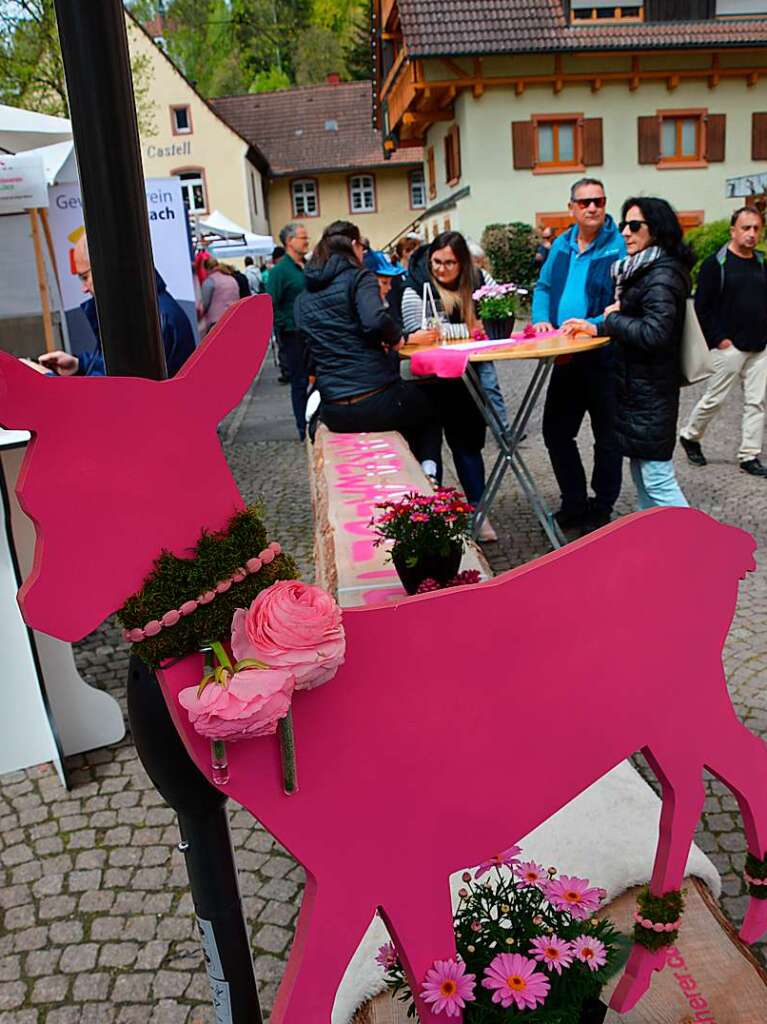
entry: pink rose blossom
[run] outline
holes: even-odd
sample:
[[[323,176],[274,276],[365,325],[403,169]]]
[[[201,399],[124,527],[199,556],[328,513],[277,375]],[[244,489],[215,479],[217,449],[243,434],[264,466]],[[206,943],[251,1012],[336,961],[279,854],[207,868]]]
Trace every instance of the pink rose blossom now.
[[[210,682],[200,695],[196,686],[183,689],[178,695],[179,703],[187,710],[191,724],[200,735],[213,739],[236,740],[274,734],[279,720],[285,717],[289,711],[295,683],[294,675],[287,669],[245,669],[231,676],[228,686],[224,687]]]
[[[272,667],[286,669],[295,674],[296,690],[311,689],[331,679],[344,660],[345,640],[341,610],[331,596],[321,588],[295,580],[281,580],[261,592],[247,609],[237,609],[232,624],[232,649],[236,659],[256,658]]]
[[[547,899],[556,910],[569,912],[572,917],[578,920],[585,920],[598,908],[605,895],[605,890],[600,888],[590,888],[587,880],[569,876],[563,875],[558,879],[549,881],[544,890]]]
[[[573,956],[578,960],[586,964],[591,971],[596,971],[607,963],[606,949],[605,945],[595,937],[585,936],[581,936],[573,941],[571,945]]]
[[[421,996],[424,1002],[432,1005],[434,1014],[444,1013],[448,1016],[459,1016],[466,1003],[474,1001],[475,974],[466,974],[465,964],[459,960],[436,960],[434,966],[427,971],[422,987]]]
[[[529,953],[535,960],[541,963],[550,971],[556,970],[561,976],[562,969],[571,966],[573,959],[572,947],[570,943],[553,934],[549,936],[540,936],[532,941]]]
[[[532,1009],[546,1001],[550,988],[550,983],[544,974],[538,971],[536,962],[519,954],[498,954],[485,970],[482,986],[493,991],[492,1001],[507,1008],[514,1004],[518,1010]]]

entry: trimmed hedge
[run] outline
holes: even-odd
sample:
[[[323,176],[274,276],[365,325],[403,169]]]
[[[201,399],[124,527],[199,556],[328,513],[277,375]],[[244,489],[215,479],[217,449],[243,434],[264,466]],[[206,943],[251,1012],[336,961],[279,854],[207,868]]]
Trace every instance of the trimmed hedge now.
[[[532,225],[519,222],[506,224],[489,224],[482,233],[481,244],[489,260],[492,273],[496,280],[503,283],[510,282],[529,289],[534,286],[537,276],[534,258],[539,241]]]
[[[709,256],[715,253],[730,240],[730,229],[729,220],[723,219],[703,224],[689,230],[685,235],[685,242],[692,248],[696,261],[692,272],[693,280],[696,284],[701,263]]]

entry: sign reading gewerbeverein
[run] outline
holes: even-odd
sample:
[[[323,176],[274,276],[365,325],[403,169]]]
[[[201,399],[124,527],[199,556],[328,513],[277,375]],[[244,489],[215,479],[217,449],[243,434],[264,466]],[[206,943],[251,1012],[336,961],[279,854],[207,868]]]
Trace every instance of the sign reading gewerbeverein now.
[[[0,214],[18,213],[28,209],[48,207],[48,194],[42,157],[22,154],[0,156]]]

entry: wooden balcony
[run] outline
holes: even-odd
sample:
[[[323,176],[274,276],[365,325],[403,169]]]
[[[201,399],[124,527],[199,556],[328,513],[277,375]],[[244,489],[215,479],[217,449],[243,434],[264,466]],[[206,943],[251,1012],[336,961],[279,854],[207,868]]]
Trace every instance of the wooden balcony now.
[[[414,64],[407,62],[399,68],[399,72],[392,84],[386,89],[382,90],[382,98],[386,99],[388,106],[388,121],[390,131],[394,129],[400,122],[404,113],[412,108],[416,95],[415,81],[416,81]]]

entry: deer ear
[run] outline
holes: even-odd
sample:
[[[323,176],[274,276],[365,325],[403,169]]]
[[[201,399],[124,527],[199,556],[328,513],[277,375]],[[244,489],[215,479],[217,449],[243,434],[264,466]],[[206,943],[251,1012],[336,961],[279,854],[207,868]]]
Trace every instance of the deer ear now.
[[[243,300],[230,307],[173,379],[183,382],[184,392],[194,403],[200,412],[212,411],[219,421],[236,406],[248,389],[260,368],[267,350],[272,329],[272,314],[271,299],[267,296],[254,296]]]
[[[43,375],[26,365],[19,359],[0,350],[0,425],[10,429],[35,429],[39,415],[42,388],[46,385]]]

